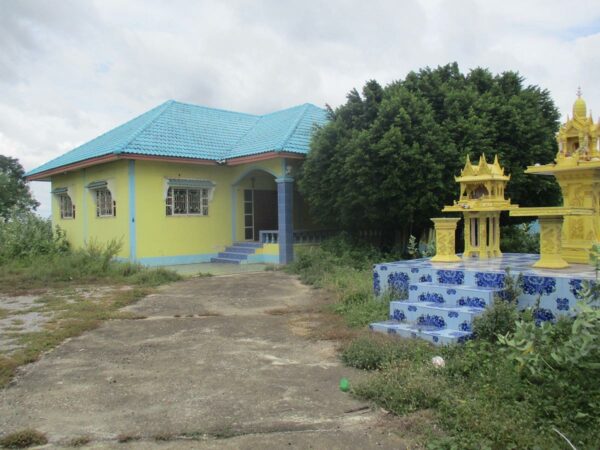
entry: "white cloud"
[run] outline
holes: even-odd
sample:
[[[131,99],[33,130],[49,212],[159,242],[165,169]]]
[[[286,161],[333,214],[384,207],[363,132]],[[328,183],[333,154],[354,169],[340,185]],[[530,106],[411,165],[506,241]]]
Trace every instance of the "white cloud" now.
[[[182,101],[247,112],[262,113],[304,102],[339,105],[349,90],[374,77],[383,84],[405,76],[408,71],[457,61],[463,71],[479,66],[489,67],[493,71],[518,70],[528,83],[548,88],[563,115],[569,112],[578,85],[582,86],[588,106],[600,113],[600,86],[594,78],[600,70],[600,2],[583,0],[574,9],[568,1],[515,1],[489,2],[484,0],[330,1],[283,2],[274,0],[197,1],[119,0],[64,0],[60,2],[3,1],[0,17],[0,153],[18,157],[28,170],[170,98]],[[39,183],[33,189],[47,212],[49,197],[47,184]]]

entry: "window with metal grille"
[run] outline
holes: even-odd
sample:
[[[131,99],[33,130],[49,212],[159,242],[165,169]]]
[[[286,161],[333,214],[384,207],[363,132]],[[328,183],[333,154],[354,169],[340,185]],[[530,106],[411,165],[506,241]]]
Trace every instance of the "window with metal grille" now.
[[[175,215],[195,215],[208,216],[208,207],[209,189],[183,188],[174,188],[170,187],[167,192],[166,203],[166,215],[170,216]]]
[[[68,194],[62,194],[58,195],[60,207],[60,215],[61,219],[75,219],[75,205],[72,204],[72,200]]]
[[[116,216],[116,205],[112,198],[111,192],[106,188],[96,189],[96,217],[112,217]]]

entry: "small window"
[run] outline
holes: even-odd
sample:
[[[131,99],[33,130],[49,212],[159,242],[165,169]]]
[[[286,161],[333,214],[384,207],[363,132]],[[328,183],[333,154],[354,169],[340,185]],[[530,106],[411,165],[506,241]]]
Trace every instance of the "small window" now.
[[[208,216],[208,206],[209,190],[202,188],[174,188],[170,187],[167,192],[166,205],[166,216],[179,215],[195,215]]]
[[[112,198],[111,192],[106,188],[96,189],[96,217],[112,217],[116,216],[116,205]]]
[[[75,205],[72,204],[72,201],[69,195],[67,193],[58,195],[60,207],[60,215],[61,219],[75,219]]]

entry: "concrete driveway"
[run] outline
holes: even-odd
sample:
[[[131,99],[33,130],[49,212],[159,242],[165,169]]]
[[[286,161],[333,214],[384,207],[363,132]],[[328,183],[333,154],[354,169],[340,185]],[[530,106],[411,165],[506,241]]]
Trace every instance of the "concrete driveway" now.
[[[66,342],[34,364],[27,366],[11,386],[0,392],[0,430],[4,433],[31,427],[46,433],[53,445],[61,446],[78,437],[88,437],[92,448],[313,448],[319,449],[354,448],[403,448],[401,438],[386,425],[383,411],[363,408],[367,405],[338,390],[341,376],[358,377],[361,373],[342,366],[336,354],[336,342],[314,339],[312,330],[319,322],[320,292],[303,285],[293,277],[280,272],[257,273],[192,279],[164,287],[130,308],[146,319],[109,321],[98,329]]]

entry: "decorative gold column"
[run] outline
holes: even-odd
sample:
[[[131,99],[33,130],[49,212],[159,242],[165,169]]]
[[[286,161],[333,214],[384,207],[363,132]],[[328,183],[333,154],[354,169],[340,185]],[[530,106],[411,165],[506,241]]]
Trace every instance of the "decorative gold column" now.
[[[539,216],[540,232],[540,259],[532,266],[538,268],[560,269],[570,266],[561,256],[561,237],[563,220],[563,216]]]
[[[432,218],[433,223],[434,221],[436,246],[436,255],[430,259],[431,262],[459,262],[462,260],[455,254],[455,236],[457,224],[461,218]]]
[[[470,257],[473,250],[472,246],[471,225],[471,215],[465,212],[464,217],[464,254],[463,252],[464,257]]]
[[[481,213],[477,215],[479,219],[479,239],[478,237],[479,245],[479,259],[487,259],[490,257],[489,252],[488,239],[489,239],[488,235],[487,222],[488,214]]]

